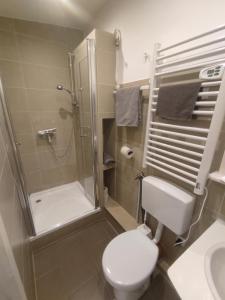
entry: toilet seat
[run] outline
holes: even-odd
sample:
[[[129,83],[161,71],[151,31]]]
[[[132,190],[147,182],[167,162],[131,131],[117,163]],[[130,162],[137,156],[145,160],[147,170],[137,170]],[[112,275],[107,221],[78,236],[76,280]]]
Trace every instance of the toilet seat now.
[[[158,255],[158,247],[154,243],[154,242],[138,230],[133,230],[123,233],[116,237],[109,243],[104,252],[102,260],[103,270],[105,275],[109,282],[114,288],[128,290],[133,290],[139,288],[143,283],[149,277],[153,270],[157,261]]]

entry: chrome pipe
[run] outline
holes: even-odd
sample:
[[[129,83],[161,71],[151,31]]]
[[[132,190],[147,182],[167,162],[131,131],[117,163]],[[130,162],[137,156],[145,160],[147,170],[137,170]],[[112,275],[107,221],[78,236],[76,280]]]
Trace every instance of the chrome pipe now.
[[[74,54],[70,52],[68,53],[69,61],[69,65],[70,77],[71,91],[72,103],[75,107],[78,106],[78,102],[77,102],[75,90],[75,83],[74,66]]]

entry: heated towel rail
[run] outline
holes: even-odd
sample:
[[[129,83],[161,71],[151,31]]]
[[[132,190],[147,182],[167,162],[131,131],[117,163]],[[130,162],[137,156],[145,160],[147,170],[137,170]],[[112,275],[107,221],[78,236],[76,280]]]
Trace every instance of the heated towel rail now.
[[[159,44],[155,44],[152,66],[152,74],[150,84],[149,104],[147,121],[143,163],[143,167],[151,167],[168,175],[192,186],[195,194],[202,195],[207,180],[225,114],[225,72],[220,80],[205,80],[201,82],[201,87],[191,121],[183,122],[168,121],[160,119],[155,115],[159,89],[160,85],[173,84],[195,81],[198,79],[199,72],[202,68],[219,64],[225,63],[225,24],[212,30],[164,48]]]
[[[140,90],[141,92],[147,90],[149,90],[149,85],[142,85],[141,87],[140,85]],[[113,94],[116,94],[117,92],[116,88],[113,92]]]

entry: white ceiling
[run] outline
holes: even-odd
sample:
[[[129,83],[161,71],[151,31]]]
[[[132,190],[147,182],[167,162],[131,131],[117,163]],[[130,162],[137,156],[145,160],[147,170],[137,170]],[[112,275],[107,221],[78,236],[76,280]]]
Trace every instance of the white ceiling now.
[[[94,17],[98,12],[104,5],[104,4],[110,0],[0,0],[0,15],[6,17],[16,18],[26,20],[40,22],[57,25],[76,28],[85,29],[91,24]]]

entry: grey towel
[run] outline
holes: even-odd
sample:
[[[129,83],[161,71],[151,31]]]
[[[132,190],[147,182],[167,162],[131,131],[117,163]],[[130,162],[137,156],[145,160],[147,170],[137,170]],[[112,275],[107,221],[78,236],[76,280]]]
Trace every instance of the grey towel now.
[[[156,110],[156,115],[160,117],[165,119],[176,120],[187,120],[192,118],[192,115],[201,85],[201,82],[195,82],[193,83],[189,83],[160,87],[158,95],[158,98]]]
[[[140,87],[135,86],[137,87],[123,88],[119,89],[116,94],[115,106],[116,116],[116,125],[119,126],[138,127],[139,123],[141,120],[141,106]]]

